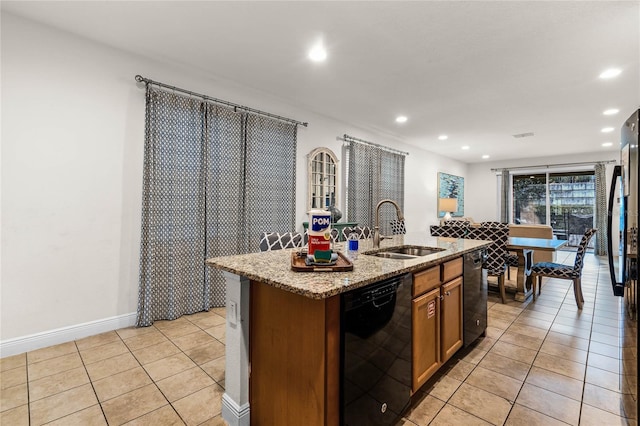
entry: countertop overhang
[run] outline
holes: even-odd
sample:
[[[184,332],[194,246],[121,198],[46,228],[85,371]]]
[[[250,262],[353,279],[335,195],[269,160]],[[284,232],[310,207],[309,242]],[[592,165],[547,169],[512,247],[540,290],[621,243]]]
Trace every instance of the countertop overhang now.
[[[346,272],[296,272],[291,270],[291,253],[302,249],[288,249],[210,258],[206,262],[209,266],[273,286],[280,289],[315,299],[323,299],[388,278],[424,269],[486,246],[490,245],[492,241],[433,237],[425,233],[409,233],[405,235],[399,235],[381,241],[380,249],[392,248],[406,245],[436,247],[445,249],[436,253],[406,260],[384,258],[362,254],[375,250],[371,239],[360,240],[358,256],[353,260],[354,270]],[[332,249],[346,253],[345,243],[336,243]]]

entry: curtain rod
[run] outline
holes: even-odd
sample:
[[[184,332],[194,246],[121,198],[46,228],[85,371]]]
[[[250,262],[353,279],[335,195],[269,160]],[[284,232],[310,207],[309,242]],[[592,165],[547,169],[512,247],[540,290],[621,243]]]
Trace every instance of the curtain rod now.
[[[385,146],[371,142],[360,139],[344,134],[344,137],[338,137],[335,139],[347,142],[352,141],[377,147],[384,150],[390,151],[390,152],[407,156],[409,155],[409,153]]]
[[[136,74],[135,79],[138,82],[143,82],[146,84],[150,84],[187,94],[191,96],[202,98],[203,100],[232,107],[237,111],[239,109],[259,115],[265,116],[287,122],[306,127],[308,127],[308,122],[302,122],[292,119],[274,114],[269,113],[237,104],[194,92],[174,86],[162,83],[137,75]]]
[[[616,163],[616,160],[607,160],[603,161],[582,162],[568,163],[564,163],[545,165],[520,166],[518,167],[493,168],[492,167],[491,172],[518,170],[524,169],[541,168],[547,168],[573,166],[586,165],[607,164]]]

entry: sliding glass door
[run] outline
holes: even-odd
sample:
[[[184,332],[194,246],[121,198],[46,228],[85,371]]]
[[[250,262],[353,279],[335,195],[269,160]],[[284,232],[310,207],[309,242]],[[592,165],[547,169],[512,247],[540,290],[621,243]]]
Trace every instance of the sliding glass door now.
[[[546,173],[513,175],[512,182],[512,222],[519,224],[551,224],[555,238],[568,240],[568,246],[577,246],[585,229],[593,227],[594,221],[595,197],[595,177],[593,171]]]
[[[512,185],[513,190],[512,194],[513,204],[513,222],[517,224],[547,224],[547,175],[545,174],[538,174],[532,175],[528,174],[526,175],[514,175]]]
[[[568,245],[577,247],[585,229],[594,227],[595,193],[595,178],[594,171],[588,172],[556,173],[549,174],[550,218],[550,222],[558,239],[568,239]]]

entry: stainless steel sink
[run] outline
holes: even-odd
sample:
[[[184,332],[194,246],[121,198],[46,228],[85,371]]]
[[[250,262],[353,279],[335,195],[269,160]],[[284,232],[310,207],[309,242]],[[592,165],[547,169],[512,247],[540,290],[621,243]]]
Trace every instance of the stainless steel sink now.
[[[436,253],[445,250],[444,248],[417,246],[402,246],[400,247],[396,247],[378,250],[374,252],[364,253],[363,254],[386,258],[407,260]]]
[[[403,246],[403,247],[385,250],[385,252],[398,253],[407,255],[418,256],[423,256],[433,254],[444,250],[444,248],[425,247],[415,246]]]
[[[369,254],[374,256],[379,257],[394,259],[401,259],[406,260],[410,259],[414,259],[418,256],[399,253],[391,252],[379,252],[375,253],[366,253],[364,254]]]

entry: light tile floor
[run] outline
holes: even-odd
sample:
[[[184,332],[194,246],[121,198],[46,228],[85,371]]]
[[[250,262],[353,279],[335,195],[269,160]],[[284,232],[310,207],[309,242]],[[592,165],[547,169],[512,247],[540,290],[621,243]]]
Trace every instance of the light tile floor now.
[[[224,389],[225,347],[225,308],[216,308],[211,311],[182,317],[173,321],[156,321],[153,326],[142,328],[127,328],[6,358],[0,359],[0,425],[64,425],[225,425],[221,417],[221,399]]]
[[[404,426],[433,425],[637,425],[637,322],[627,318],[623,299],[613,296],[606,259],[587,254],[583,274],[584,308],[580,312],[576,306],[571,281],[544,278],[542,293],[536,301],[500,303],[496,293],[490,293],[488,307],[488,325],[487,336],[459,352],[414,397],[413,404],[399,424]],[[576,253],[558,252],[558,262],[572,264]]]
[[[496,296],[490,295],[488,336],[456,354],[417,394],[400,425],[563,425],[637,425],[636,321],[627,320],[622,299],[612,296],[605,259],[587,255],[583,274],[584,310],[577,311],[570,281],[545,279],[541,296],[534,302],[500,304]],[[6,358],[0,359],[0,425],[12,425],[224,425],[220,415],[222,394],[224,389],[224,308],[217,308],[210,312],[186,316],[174,321],[159,321],[147,328],[127,328]],[[559,262],[573,262],[573,253],[560,252]]]

